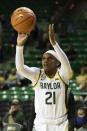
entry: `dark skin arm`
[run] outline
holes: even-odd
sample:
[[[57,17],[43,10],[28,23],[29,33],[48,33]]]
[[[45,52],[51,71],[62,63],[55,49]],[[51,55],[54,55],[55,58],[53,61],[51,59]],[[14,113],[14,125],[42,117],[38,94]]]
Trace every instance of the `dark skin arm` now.
[[[50,43],[52,46],[56,45],[55,37],[54,30],[54,24],[50,24],[49,27],[49,39]]]

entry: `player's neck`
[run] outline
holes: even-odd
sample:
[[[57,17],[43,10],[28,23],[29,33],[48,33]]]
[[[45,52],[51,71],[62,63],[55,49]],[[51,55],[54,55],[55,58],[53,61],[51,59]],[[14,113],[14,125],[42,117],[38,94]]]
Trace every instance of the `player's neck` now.
[[[54,70],[50,71],[45,71],[46,75],[51,78],[53,78],[55,75],[57,71],[58,70]]]

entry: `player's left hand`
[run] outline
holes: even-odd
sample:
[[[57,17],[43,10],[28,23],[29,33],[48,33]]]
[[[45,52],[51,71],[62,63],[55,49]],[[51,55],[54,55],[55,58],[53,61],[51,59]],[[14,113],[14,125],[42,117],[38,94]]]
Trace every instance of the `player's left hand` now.
[[[56,45],[55,37],[54,30],[54,24],[50,24],[49,27],[49,40],[52,46],[55,45]]]

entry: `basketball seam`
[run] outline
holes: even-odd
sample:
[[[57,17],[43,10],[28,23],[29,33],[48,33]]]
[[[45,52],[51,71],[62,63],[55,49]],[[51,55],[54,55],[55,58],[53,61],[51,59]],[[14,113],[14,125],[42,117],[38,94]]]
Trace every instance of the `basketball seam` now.
[[[24,13],[28,13],[33,15],[33,13],[29,12],[20,12],[20,13],[18,12],[19,13],[14,15],[15,11],[12,15],[13,18],[15,16],[19,14],[22,13],[20,14]]]
[[[34,16],[30,16],[28,17],[19,23],[18,23],[12,26],[14,26],[14,27],[20,24],[30,18]]]
[[[31,26],[33,23],[32,23],[34,19],[34,15],[31,22]]]

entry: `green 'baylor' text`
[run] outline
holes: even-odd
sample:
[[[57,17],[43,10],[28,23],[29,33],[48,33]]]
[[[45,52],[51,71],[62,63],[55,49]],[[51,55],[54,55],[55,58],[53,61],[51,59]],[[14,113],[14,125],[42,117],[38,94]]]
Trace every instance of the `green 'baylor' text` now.
[[[59,89],[60,87],[60,83],[59,82],[55,83],[46,83],[40,82],[40,88],[43,89]]]

